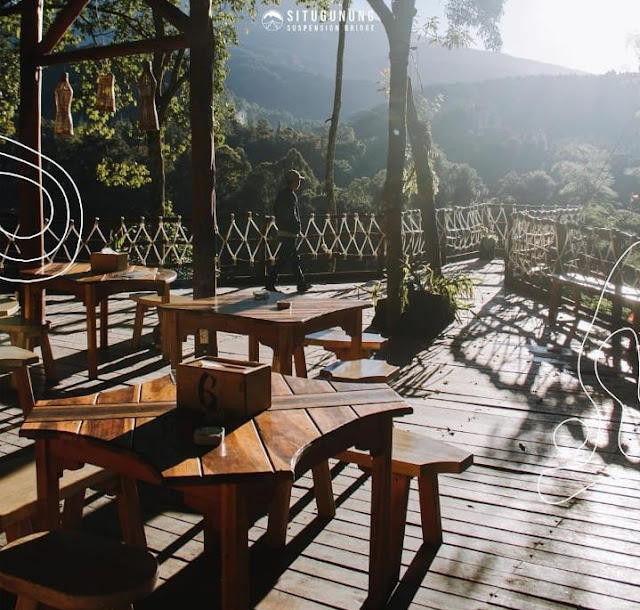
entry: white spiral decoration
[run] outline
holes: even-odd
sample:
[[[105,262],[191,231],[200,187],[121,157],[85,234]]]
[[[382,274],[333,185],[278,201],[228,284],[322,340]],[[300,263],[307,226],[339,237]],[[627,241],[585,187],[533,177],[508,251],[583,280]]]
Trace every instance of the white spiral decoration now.
[[[78,220],[77,243],[73,249],[66,245],[70,253],[70,259],[67,265],[54,275],[43,277],[31,277],[27,279],[8,277],[4,277],[0,272],[0,278],[9,282],[30,283],[42,281],[65,273],[75,261],[82,247],[82,236],[84,220],[82,200],[76,184],[65,168],[51,158],[22,143],[0,134],[0,139],[38,156],[41,161],[45,161],[52,166],[52,171],[59,170],[62,175],[59,179],[52,173],[34,163],[0,149],[0,156],[17,164],[40,170],[43,178],[42,191],[45,208],[48,204],[48,216],[45,212],[46,223],[37,232],[29,235],[18,235],[19,227],[9,231],[0,224],[0,233],[14,243],[19,251],[20,242],[39,237],[43,238],[51,228],[57,213],[64,215],[64,236],[68,236],[72,218],[72,207],[74,214],[74,221]],[[0,262],[8,261],[20,263],[29,263],[38,262],[43,265],[54,259],[59,249],[65,245],[64,240],[60,240],[40,257],[29,258],[11,255],[7,252],[0,251]],[[40,187],[39,182],[17,171],[7,171],[0,169],[0,175],[19,180],[24,180]],[[66,188],[61,180],[68,182],[70,186]]]

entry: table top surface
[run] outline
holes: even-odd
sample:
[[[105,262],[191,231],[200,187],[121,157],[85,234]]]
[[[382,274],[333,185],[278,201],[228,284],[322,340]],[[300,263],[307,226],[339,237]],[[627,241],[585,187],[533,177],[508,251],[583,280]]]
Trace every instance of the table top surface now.
[[[22,272],[23,275],[50,280],[61,278],[67,281],[72,281],[81,283],[114,282],[139,280],[146,281],[155,281],[169,283],[174,281],[177,276],[177,271],[170,269],[132,265],[128,265],[125,270],[110,272],[92,272],[90,263],[76,263],[61,262],[59,263],[52,263],[33,269],[27,269]]]
[[[251,295],[226,294],[213,297],[197,299],[190,302],[163,303],[158,306],[164,310],[203,316],[210,314],[224,316],[243,317],[259,320],[279,322],[302,322],[329,314],[363,310],[372,306],[371,300],[342,299],[338,298],[322,299],[306,297],[294,297],[284,298],[271,296],[265,300],[257,300]],[[280,309],[278,302],[289,304],[287,308]]]
[[[336,453],[344,448],[345,434],[366,430],[366,425],[375,425],[379,420],[411,413],[413,408],[385,384],[351,384],[273,374],[271,378],[272,406],[250,419],[227,424],[224,443],[216,448],[198,446],[193,442],[192,435],[198,416],[193,410],[176,408],[176,387],[169,375],[131,387],[69,398],[39,401],[24,422],[20,434],[30,438],[86,441],[83,449],[96,452],[95,465],[110,467],[116,458],[121,465],[124,457],[136,470],[131,475],[155,483],[179,486],[242,481],[249,475],[256,476],[284,475],[297,477],[310,466],[304,461],[320,446],[322,451],[332,450],[332,443],[336,441]]]

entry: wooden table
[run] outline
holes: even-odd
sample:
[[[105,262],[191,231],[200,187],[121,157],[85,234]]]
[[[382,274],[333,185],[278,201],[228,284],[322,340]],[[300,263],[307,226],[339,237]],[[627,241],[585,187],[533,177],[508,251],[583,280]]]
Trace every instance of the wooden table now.
[[[169,344],[164,348],[169,355],[173,369],[182,359],[182,344],[190,334],[196,334],[201,330],[230,332],[249,336],[249,360],[258,360],[259,342],[273,349],[273,371],[288,374],[292,373],[292,358],[295,354],[297,376],[306,376],[306,365],[304,359],[304,338],[306,334],[333,327],[340,326],[352,337],[351,351],[354,359],[360,357],[362,328],[362,310],[372,306],[369,300],[294,298],[276,298],[270,295],[268,300],[256,300],[252,296],[222,295],[214,297],[194,300],[190,303],[163,304],[159,306],[163,313],[163,332]],[[277,301],[287,301],[291,303],[289,309],[278,309]]]
[[[214,449],[194,445],[191,436],[194,424],[192,411],[175,408],[176,389],[169,375],[138,386],[79,397],[38,402],[23,424],[20,434],[36,440],[39,506],[45,528],[58,528],[58,470],[74,462],[92,463],[132,478],[170,487],[183,493],[186,503],[204,514],[206,550],[214,540],[220,545],[222,609],[240,610],[250,607],[248,531],[250,525],[249,512],[255,490],[266,485],[289,491],[294,480],[314,465],[354,445],[370,451],[373,457],[371,523],[369,570],[369,601],[372,607],[384,607],[395,583],[389,571],[392,418],[409,413],[413,410],[398,394],[383,384],[360,385],[332,383],[326,381],[272,374],[272,406],[249,421],[228,425],[224,444]]]
[[[98,375],[96,306],[100,303],[100,348],[106,348],[108,344],[108,296],[118,293],[136,291],[155,291],[164,299],[169,300],[169,285],[177,278],[177,273],[173,270],[131,265],[122,271],[108,273],[91,271],[90,263],[51,263],[37,269],[25,270],[22,275],[35,280],[24,284],[25,292],[24,312],[27,319],[32,316],[33,304],[42,289],[54,290],[73,295],[84,303],[86,308],[87,328],[87,355],[89,379],[96,379]]]

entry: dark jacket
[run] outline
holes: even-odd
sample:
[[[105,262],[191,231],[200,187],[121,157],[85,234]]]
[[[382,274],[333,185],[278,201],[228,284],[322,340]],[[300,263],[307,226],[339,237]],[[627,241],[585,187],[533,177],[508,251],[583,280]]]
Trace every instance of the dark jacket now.
[[[298,202],[297,195],[289,188],[285,186],[278,194],[274,203],[274,209],[275,221],[279,232],[286,234],[297,235],[301,232],[301,225],[298,207]]]

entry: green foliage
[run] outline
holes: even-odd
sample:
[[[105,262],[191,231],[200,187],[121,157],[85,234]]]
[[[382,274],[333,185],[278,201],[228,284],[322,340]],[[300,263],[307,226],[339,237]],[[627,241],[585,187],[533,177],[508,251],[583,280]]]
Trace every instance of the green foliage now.
[[[429,264],[418,257],[406,256],[403,260],[401,266],[400,300],[401,306],[401,311],[405,311],[410,301],[411,293],[418,292],[423,292],[440,295],[445,297],[456,320],[460,321],[459,312],[470,308],[469,300],[473,298],[473,280],[468,274],[458,271],[452,273],[438,274],[433,271]],[[373,285],[371,295],[375,307],[378,300],[386,295],[386,282],[380,281]]]
[[[516,204],[533,206],[546,205],[553,203],[557,187],[556,183],[551,176],[542,170],[519,173],[515,171],[508,172],[498,183],[498,196],[502,202],[511,202]]]
[[[150,182],[150,175],[146,166],[137,162],[114,162],[107,158],[103,158],[98,164],[96,168],[96,176],[98,180],[107,186],[129,186],[132,188],[138,188]]]
[[[125,231],[119,230],[111,230],[109,234],[109,239],[108,246],[117,252],[121,252],[126,240],[127,234]]]

